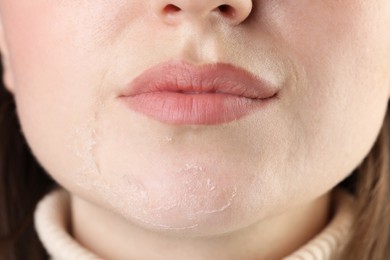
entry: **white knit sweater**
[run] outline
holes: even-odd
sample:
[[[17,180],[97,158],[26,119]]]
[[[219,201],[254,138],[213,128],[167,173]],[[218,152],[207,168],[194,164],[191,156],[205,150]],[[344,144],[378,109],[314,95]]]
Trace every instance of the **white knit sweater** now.
[[[35,227],[39,237],[52,259],[59,260],[80,260],[103,259],[84,248],[74,240],[68,232],[68,228],[70,220],[70,197],[68,193],[62,189],[58,189],[46,195],[39,203],[35,212]],[[283,260],[328,260],[332,259],[332,255],[338,252],[348,238],[348,232],[352,224],[354,203],[352,197],[344,191],[338,190],[335,195],[336,197],[335,214],[332,220],[324,230],[305,245]]]

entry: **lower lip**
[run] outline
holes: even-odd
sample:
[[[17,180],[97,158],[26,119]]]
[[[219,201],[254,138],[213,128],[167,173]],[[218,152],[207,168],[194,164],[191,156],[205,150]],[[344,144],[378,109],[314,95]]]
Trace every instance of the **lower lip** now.
[[[276,99],[276,94],[270,98],[262,99],[254,99],[220,93],[205,93],[193,94],[174,92],[152,92],[140,94],[135,96],[124,96],[120,98],[126,106],[132,110],[164,123],[176,125],[186,125],[190,124],[201,125],[209,125],[226,123],[240,119],[258,110],[265,109],[269,103]]]

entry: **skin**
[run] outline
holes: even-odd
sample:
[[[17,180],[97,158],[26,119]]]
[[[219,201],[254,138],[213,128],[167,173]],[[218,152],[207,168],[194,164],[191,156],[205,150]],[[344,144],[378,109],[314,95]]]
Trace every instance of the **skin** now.
[[[269,1],[229,0],[224,1],[156,0],[65,1],[55,0],[0,0],[2,58],[5,69],[4,82],[14,95],[23,132],[36,158],[57,182],[71,193],[73,233],[77,240],[91,250],[108,259],[251,259],[278,259],[292,252],[321,230],[327,222],[331,190],[357,167],[367,154],[376,139],[386,112],[390,86],[390,6],[389,0],[303,1],[273,0]],[[260,110],[239,120],[224,125],[204,126],[196,125],[176,126],[164,124],[119,106],[117,97],[121,89],[143,71],[156,64],[173,59],[199,64],[226,62],[239,66],[281,86],[280,98],[266,110]],[[215,7],[224,4],[231,6],[227,13],[216,12]],[[177,12],[165,6],[173,4],[181,9]]]

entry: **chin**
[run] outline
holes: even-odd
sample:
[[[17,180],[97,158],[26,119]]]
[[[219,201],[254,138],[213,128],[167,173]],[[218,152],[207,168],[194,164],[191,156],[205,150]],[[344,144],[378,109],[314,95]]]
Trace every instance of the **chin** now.
[[[143,171],[141,175],[127,173],[121,174],[118,170],[114,172],[103,172],[101,176],[110,176],[110,178],[99,178],[95,179],[94,185],[89,187],[93,192],[89,191],[103,208],[108,208],[131,223],[140,228],[160,233],[167,233],[182,236],[198,237],[203,236],[213,236],[235,231],[251,224],[254,215],[248,203],[254,197],[250,195],[255,192],[252,177],[241,178],[246,174],[236,175],[235,171],[225,172],[216,171],[210,172],[205,168],[188,164],[184,170],[171,169]]]

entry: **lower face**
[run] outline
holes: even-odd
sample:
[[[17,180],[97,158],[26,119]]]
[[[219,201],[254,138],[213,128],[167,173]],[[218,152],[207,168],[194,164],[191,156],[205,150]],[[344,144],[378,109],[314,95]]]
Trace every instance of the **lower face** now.
[[[390,5],[387,0],[370,1],[298,1],[267,1],[258,5],[251,20],[236,27],[214,22],[211,27],[193,23],[184,23],[174,27],[165,24],[151,14],[147,1],[54,1],[0,0],[0,10],[6,39],[9,49],[13,88],[23,132],[38,161],[57,182],[72,193],[105,209],[112,210],[134,224],[154,230],[191,231],[197,235],[210,235],[237,230],[310,202],[327,192],[352,172],[368,153],[378,134],[386,111],[390,84]],[[174,125],[162,122],[122,106],[118,99],[119,91],[145,70],[157,64],[173,59],[202,64],[217,62],[231,63],[276,83],[280,89],[278,100],[237,120],[215,125],[188,124]]]

